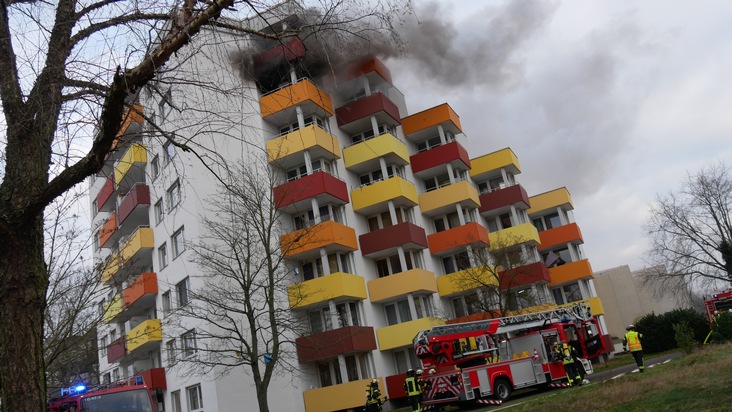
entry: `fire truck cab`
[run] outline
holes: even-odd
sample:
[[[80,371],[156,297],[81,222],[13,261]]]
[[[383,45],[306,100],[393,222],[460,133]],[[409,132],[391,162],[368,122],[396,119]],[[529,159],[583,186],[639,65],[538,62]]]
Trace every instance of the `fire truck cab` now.
[[[161,396],[153,396],[148,387],[142,384],[130,384],[122,383],[109,387],[105,387],[89,390],[83,385],[62,389],[62,397],[51,399],[46,410],[50,412],[157,412],[157,403],[162,401]]]
[[[706,312],[708,317],[708,321],[712,324],[715,315],[725,312],[732,311],[732,290],[728,290],[726,291],[714,294],[710,297],[704,301],[705,305]]]

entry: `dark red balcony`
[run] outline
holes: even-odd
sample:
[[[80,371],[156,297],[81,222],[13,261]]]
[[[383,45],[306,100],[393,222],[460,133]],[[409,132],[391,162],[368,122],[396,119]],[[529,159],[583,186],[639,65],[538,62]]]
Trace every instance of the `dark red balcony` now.
[[[150,200],[149,187],[144,184],[137,184],[126,195],[119,206],[118,211],[118,225],[122,225],[128,217],[133,216],[130,220],[131,226],[136,227],[143,224],[147,224],[149,219],[148,214],[148,208],[150,204]]]
[[[494,212],[498,209],[507,208],[514,205],[521,209],[528,209],[530,206],[529,198],[524,188],[519,184],[510,186],[480,195],[480,201],[481,205],[479,209],[479,213],[490,212]]]
[[[539,232],[540,240],[541,243],[538,247],[539,250],[550,248],[557,245],[570,243],[579,244],[584,243],[581,232],[577,224],[573,222],[569,224],[560,226],[554,228]]]
[[[470,160],[467,151],[458,142],[454,141],[414,155],[410,157],[410,161],[414,175],[418,175],[422,172],[427,171],[435,167],[449,163],[454,167],[462,169],[471,168]]]
[[[409,222],[405,222],[393,226],[373,231],[359,236],[359,240],[360,246],[363,256],[367,256],[399,246],[403,246],[408,250],[427,248],[428,244],[425,229]]]
[[[286,208],[296,210],[309,209],[310,204],[309,199],[317,197],[321,204],[334,203],[341,204],[348,203],[349,199],[347,186],[345,182],[325,172],[320,171],[286,183],[278,186],[274,188],[275,203],[278,208]]]
[[[306,49],[301,39],[294,37],[253,56],[253,63],[255,75],[257,76],[266,71],[283,63],[291,61],[304,56]]]
[[[499,276],[501,283],[501,290],[506,290],[539,282],[550,282],[549,270],[543,262],[537,262],[503,271],[499,271]]]
[[[385,378],[386,384],[387,393],[389,394],[389,398],[393,399],[406,398],[407,395],[404,389],[404,382],[406,378],[406,373],[400,373],[400,374],[388,376]]]
[[[362,131],[371,126],[370,116],[376,116],[378,123],[393,126],[401,124],[401,120],[398,107],[382,93],[378,92],[350,102],[336,109],[336,114],[338,125],[340,128],[349,133],[354,133]]]
[[[110,343],[107,347],[107,359],[108,363],[112,363],[116,361],[126,354],[126,349],[125,345],[126,339],[124,335]]]
[[[373,328],[369,326],[349,326],[314,334],[296,339],[296,344],[299,362],[310,362],[340,355],[345,355],[358,352],[365,352],[377,349],[375,334]]]
[[[149,388],[153,390],[160,388],[160,389],[165,390],[167,389],[167,385],[164,368],[151,368],[135,376],[137,377],[141,377],[144,384]]]
[[[96,198],[97,208],[98,212],[108,212],[114,210],[116,204],[114,200],[116,196],[113,196],[115,192],[114,176],[115,175],[111,174],[101,189]]]

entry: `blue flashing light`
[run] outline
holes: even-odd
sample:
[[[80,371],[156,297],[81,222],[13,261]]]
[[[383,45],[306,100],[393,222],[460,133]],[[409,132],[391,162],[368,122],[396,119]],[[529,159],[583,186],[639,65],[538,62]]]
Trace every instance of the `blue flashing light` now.
[[[74,388],[76,392],[76,393],[80,393],[85,391],[86,389],[87,388],[83,385],[78,385]]]

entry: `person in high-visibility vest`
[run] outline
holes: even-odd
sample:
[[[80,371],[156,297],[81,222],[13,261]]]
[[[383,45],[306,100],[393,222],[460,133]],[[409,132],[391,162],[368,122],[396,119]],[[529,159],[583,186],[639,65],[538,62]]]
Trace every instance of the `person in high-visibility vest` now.
[[[583,381],[579,368],[582,367],[579,363],[576,349],[563,340],[560,353],[567,377],[569,386],[571,386],[575,383],[581,385]]]
[[[640,341],[643,337],[643,335],[635,330],[635,326],[632,324],[625,328],[627,332],[623,340],[623,348],[625,352],[629,350],[635,360],[640,372],[644,372],[644,367],[642,346]]]
[[[371,383],[367,387],[366,391],[367,393],[366,397],[365,412],[378,412],[382,410],[382,404],[387,400],[385,399],[382,401],[377,379],[372,379]]]
[[[420,403],[422,391],[419,379],[415,374],[414,370],[408,369],[404,384],[404,388],[407,394],[410,405],[413,412],[420,412]]]

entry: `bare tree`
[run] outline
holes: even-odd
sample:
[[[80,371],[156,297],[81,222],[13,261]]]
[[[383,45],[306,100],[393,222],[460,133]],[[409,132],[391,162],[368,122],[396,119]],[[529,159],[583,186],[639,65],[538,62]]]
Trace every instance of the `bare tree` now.
[[[693,175],[689,173],[678,192],[658,196],[656,202],[651,208],[651,215],[645,226],[645,230],[652,243],[648,255],[653,265],[660,265],[663,269],[654,273],[658,280],[684,278],[687,284],[710,285],[720,282],[732,285],[732,181],[729,168],[721,162],[703,169]]]
[[[266,25],[258,29],[239,24],[229,24],[220,18],[224,12],[233,16],[258,15],[269,6],[266,2],[223,0],[200,2],[192,0],[172,1],[62,0],[55,2],[28,0],[0,0],[0,102],[2,106],[4,131],[0,161],[5,165],[0,188],[0,292],[0,380],[3,411],[45,410],[46,381],[44,367],[43,330],[49,271],[44,260],[44,209],[56,198],[102,168],[106,157],[114,147],[126,107],[131,107],[139,90],[163,70],[174,54],[192,41],[204,26],[219,26],[256,37],[276,40],[298,35],[297,31],[272,32]],[[382,16],[388,30],[390,10],[380,2],[325,1],[317,25],[341,34],[365,34],[361,29],[351,31],[338,24],[344,20],[362,28],[375,19],[365,20],[352,10],[366,10],[369,16]]]

